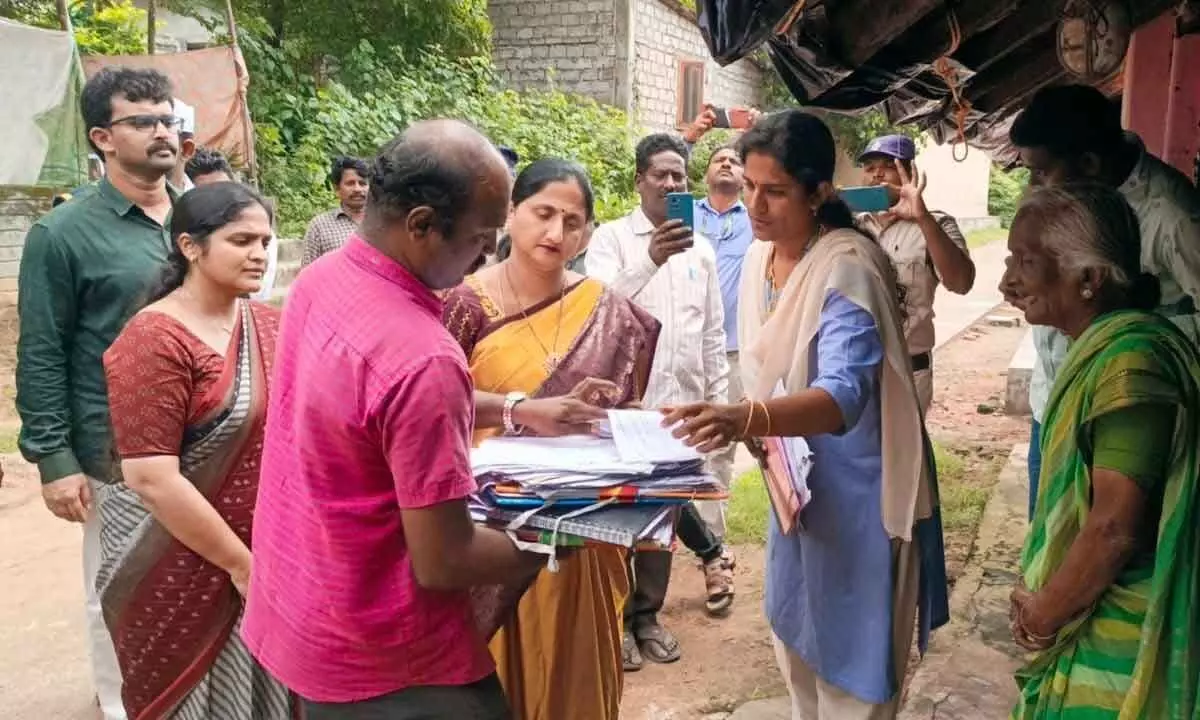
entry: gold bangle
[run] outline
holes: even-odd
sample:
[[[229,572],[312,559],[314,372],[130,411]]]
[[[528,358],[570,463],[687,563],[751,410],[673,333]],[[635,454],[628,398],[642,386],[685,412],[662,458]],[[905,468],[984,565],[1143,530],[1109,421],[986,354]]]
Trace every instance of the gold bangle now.
[[[742,433],[742,438],[750,437],[749,433],[754,414],[754,401],[749,404],[749,412],[746,423]]]
[[[759,401],[758,404],[760,405],[762,412],[766,418],[766,429],[763,435],[765,437],[771,436],[772,423],[771,416],[765,402]]]
[[[1021,606],[1018,611],[1017,616],[1017,624],[1020,631],[1026,635],[1029,639],[1039,643],[1051,642],[1056,640],[1058,634],[1057,630],[1049,636],[1044,636],[1038,635],[1029,630],[1025,623],[1025,607]]]

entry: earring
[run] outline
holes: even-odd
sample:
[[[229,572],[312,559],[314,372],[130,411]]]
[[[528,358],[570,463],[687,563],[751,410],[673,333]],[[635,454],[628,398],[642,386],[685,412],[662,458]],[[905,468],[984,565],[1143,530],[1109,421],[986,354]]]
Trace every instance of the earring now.
[[[1087,300],[1091,300],[1093,298],[1094,294],[1090,288],[1084,287],[1081,292],[1082,297]]]

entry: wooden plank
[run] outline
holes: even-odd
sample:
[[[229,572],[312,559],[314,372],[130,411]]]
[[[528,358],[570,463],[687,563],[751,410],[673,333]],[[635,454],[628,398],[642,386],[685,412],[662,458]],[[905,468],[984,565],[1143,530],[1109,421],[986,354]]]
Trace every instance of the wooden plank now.
[[[1056,26],[1066,0],[1024,0],[1018,9],[996,26],[966,41],[953,57],[978,73],[1000,61],[1032,39],[1050,30]]]
[[[827,10],[836,54],[846,65],[856,68],[865,63],[928,13],[942,5],[942,0],[843,0],[842,2],[828,3]]]
[[[952,40],[949,13],[944,10],[937,10],[926,15],[888,48],[887,54],[902,58],[909,62],[931,62],[949,52]],[[955,16],[961,33],[960,46],[973,36],[984,32],[1004,22],[1017,8],[1022,0],[1005,0],[992,2],[969,2],[960,4],[955,10]]]
[[[1031,41],[1016,52],[1012,53],[1008,61],[994,65],[976,76],[966,90],[966,94],[973,107],[984,113],[990,114],[1012,105],[1066,73],[1058,62],[1056,40],[1054,33],[1045,33]]]

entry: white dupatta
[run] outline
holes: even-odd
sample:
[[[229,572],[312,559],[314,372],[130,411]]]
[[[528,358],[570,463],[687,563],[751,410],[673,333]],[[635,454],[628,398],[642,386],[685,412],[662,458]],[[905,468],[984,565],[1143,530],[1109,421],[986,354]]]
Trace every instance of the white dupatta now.
[[[764,306],[766,275],[772,244],[755,240],[745,255],[738,307],[738,335],[743,382],[749,399],[763,401],[771,399],[780,383],[790,395],[808,388],[810,346],[818,330],[821,312],[827,292],[834,289],[874,317],[885,352],[881,381],[882,462],[881,521],[889,537],[911,543],[914,523],[932,516],[933,504],[930,469],[926,460],[923,427],[895,293],[895,273],[884,251],[873,241],[854,230],[835,230],[819,238],[802,258],[779,293],[774,312],[768,317]]]

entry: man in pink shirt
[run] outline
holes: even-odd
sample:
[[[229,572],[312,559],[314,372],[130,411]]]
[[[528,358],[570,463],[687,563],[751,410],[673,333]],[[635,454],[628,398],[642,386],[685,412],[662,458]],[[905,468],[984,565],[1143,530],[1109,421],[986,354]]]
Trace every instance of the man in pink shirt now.
[[[386,718],[502,719],[510,716],[485,640],[477,630],[467,587],[508,581],[535,572],[545,558],[519,551],[505,534],[472,525],[464,498],[476,488],[468,459],[477,401],[480,423],[498,425],[518,410],[514,402],[480,393],[475,397],[463,352],[442,326],[442,305],[435,291],[454,287],[483,254],[495,252],[497,236],[507,217],[511,179],[502,156],[474,129],[450,120],[416,124],[385,148],[372,169],[368,203],[358,236],[307,268],[290,291],[279,336],[253,539],[253,571],[241,635],[250,651],[270,673],[301,697],[307,720]],[[520,403],[521,422],[548,429],[591,418],[576,400],[552,399]]]

